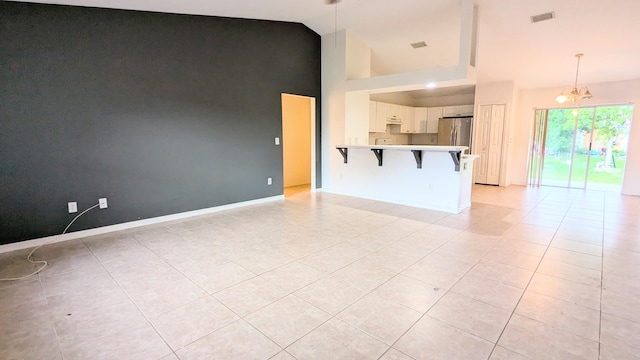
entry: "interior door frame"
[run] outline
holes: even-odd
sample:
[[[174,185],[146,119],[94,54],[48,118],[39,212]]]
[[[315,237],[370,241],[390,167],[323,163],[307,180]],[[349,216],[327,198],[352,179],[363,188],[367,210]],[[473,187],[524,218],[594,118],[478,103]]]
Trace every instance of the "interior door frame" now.
[[[287,96],[298,97],[308,99],[310,100],[309,108],[310,128],[310,181],[311,179],[310,191],[313,192],[319,191],[317,190],[316,173],[317,175],[316,162],[317,164],[316,157],[317,153],[316,148],[316,136],[317,132],[316,125],[316,111],[317,103],[315,97],[306,96],[282,92],[281,95],[281,108],[282,106],[282,97]],[[282,173],[284,184],[284,166],[283,165]],[[286,141],[283,136],[282,141]]]
[[[472,125],[472,136],[471,143],[472,153],[477,154],[481,156],[474,164],[473,183],[477,184],[488,185],[503,186],[506,184],[505,173],[505,160],[507,155],[508,133],[508,123],[507,121],[508,103],[487,103],[485,104],[478,104],[475,109],[474,117]],[[489,165],[489,149],[491,144],[492,134],[491,126],[493,122],[494,108],[497,106],[502,107],[502,117],[500,121],[501,128],[499,154],[500,158],[498,162],[498,184],[487,184]],[[483,136],[481,122],[483,107],[489,107],[490,112],[487,137],[488,144],[487,155],[483,157],[480,148],[482,144],[480,140]],[[484,182],[479,182],[479,172],[483,171],[487,172]]]
[[[534,109],[532,132],[532,137],[530,143],[530,148],[527,171],[527,184],[530,186],[534,186],[539,187],[540,185],[542,174],[542,170],[544,162],[546,141],[547,121],[549,109]],[[534,169],[535,165],[533,162],[536,156],[539,156],[538,167]],[[540,117],[538,117],[538,112],[540,112]]]

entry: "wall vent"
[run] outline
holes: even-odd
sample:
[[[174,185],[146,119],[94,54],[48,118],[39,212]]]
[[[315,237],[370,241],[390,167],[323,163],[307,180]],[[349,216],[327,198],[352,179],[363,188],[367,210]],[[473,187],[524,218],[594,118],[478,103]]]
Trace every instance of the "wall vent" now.
[[[427,45],[425,41],[419,41],[421,42],[412,43],[411,46],[415,49],[420,48],[427,47]]]
[[[555,12],[548,12],[542,14],[531,16],[531,22],[534,23],[540,22],[543,21],[550,20],[555,18]]]

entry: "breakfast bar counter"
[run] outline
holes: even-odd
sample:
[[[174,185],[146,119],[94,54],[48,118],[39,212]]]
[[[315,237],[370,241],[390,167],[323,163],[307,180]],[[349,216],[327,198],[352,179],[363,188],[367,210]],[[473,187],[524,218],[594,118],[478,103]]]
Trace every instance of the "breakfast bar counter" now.
[[[458,213],[471,205],[471,192],[473,173],[473,162],[478,156],[463,153],[468,150],[467,146],[386,145],[339,145],[335,147],[343,159],[342,167],[334,186],[328,191],[347,195],[453,213]]]

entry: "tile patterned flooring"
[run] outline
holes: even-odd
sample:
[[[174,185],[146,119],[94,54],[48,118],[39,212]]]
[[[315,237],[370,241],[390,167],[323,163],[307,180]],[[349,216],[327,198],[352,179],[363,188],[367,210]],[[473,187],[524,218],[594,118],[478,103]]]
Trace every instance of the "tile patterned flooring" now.
[[[640,198],[601,192],[546,188],[473,186],[473,207],[456,215],[325,193],[298,193],[283,200],[135,230],[47,245],[36,252],[36,257],[50,261],[51,266],[37,276],[19,282],[0,282],[0,359],[387,359],[640,359]],[[32,271],[24,259],[29,250],[0,254],[0,277],[15,276]]]

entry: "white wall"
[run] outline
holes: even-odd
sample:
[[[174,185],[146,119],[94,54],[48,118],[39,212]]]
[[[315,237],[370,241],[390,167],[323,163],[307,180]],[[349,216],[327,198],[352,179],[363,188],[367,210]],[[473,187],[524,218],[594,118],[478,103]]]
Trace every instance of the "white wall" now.
[[[349,80],[368,78],[371,76],[371,51],[367,44],[347,31],[345,35],[346,37],[346,79]]]
[[[345,136],[343,144],[356,145],[364,145],[368,144],[369,138],[369,92],[346,92],[345,97]],[[342,80],[349,80],[367,78],[370,76],[370,65],[371,53],[370,49],[364,42],[357,38],[347,31],[345,34],[346,40],[345,44],[346,58],[346,79]]]
[[[437,96],[422,98],[415,99],[415,107],[433,107],[444,106],[461,105],[465,105],[474,104],[475,100],[475,94],[462,94],[458,95]]]
[[[322,187],[329,189],[333,187],[337,178],[339,178],[339,173],[333,170],[343,161],[342,157],[335,147],[344,142],[345,134],[345,90],[346,68],[346,31],[341,31],[335,36],[331,34],[322,36],[322,50],[321,69],[322,83],[321,122],[322,180]]]
[[[350,93],[345,93],[345,137],[344,144],[355,145],[364,145],[368,144],[369,138],[369,112],[370,108],[369,93]]]
[[[562,88],[546,88],[542,89],[524,89],[519,91],[517,95],[518,104],[516,109],[513,123],[514,127],[514,144],[511,165],[509,169],[512,183],[525,185],[527,181],[527,164],[533,112],[535,108],[564,108],[573,106],[566,103],[561,105],[555,102],[555,98],[560,92]],[[592,99],[582,102],[584,106],[623,104],[640,104],[640,79],[623,81],[591,84],[586,84],[593,95]],[[629,141],[629,145],[622,191],[623,194],[632,195],[640,195],[640,109],[637,105],[634,109]]]
[[[414,98],[409,95],[405,92],[394,92],[390,93],[386,93],[370,94],[370,100],[407,106],[416,106],[416,102]]]

